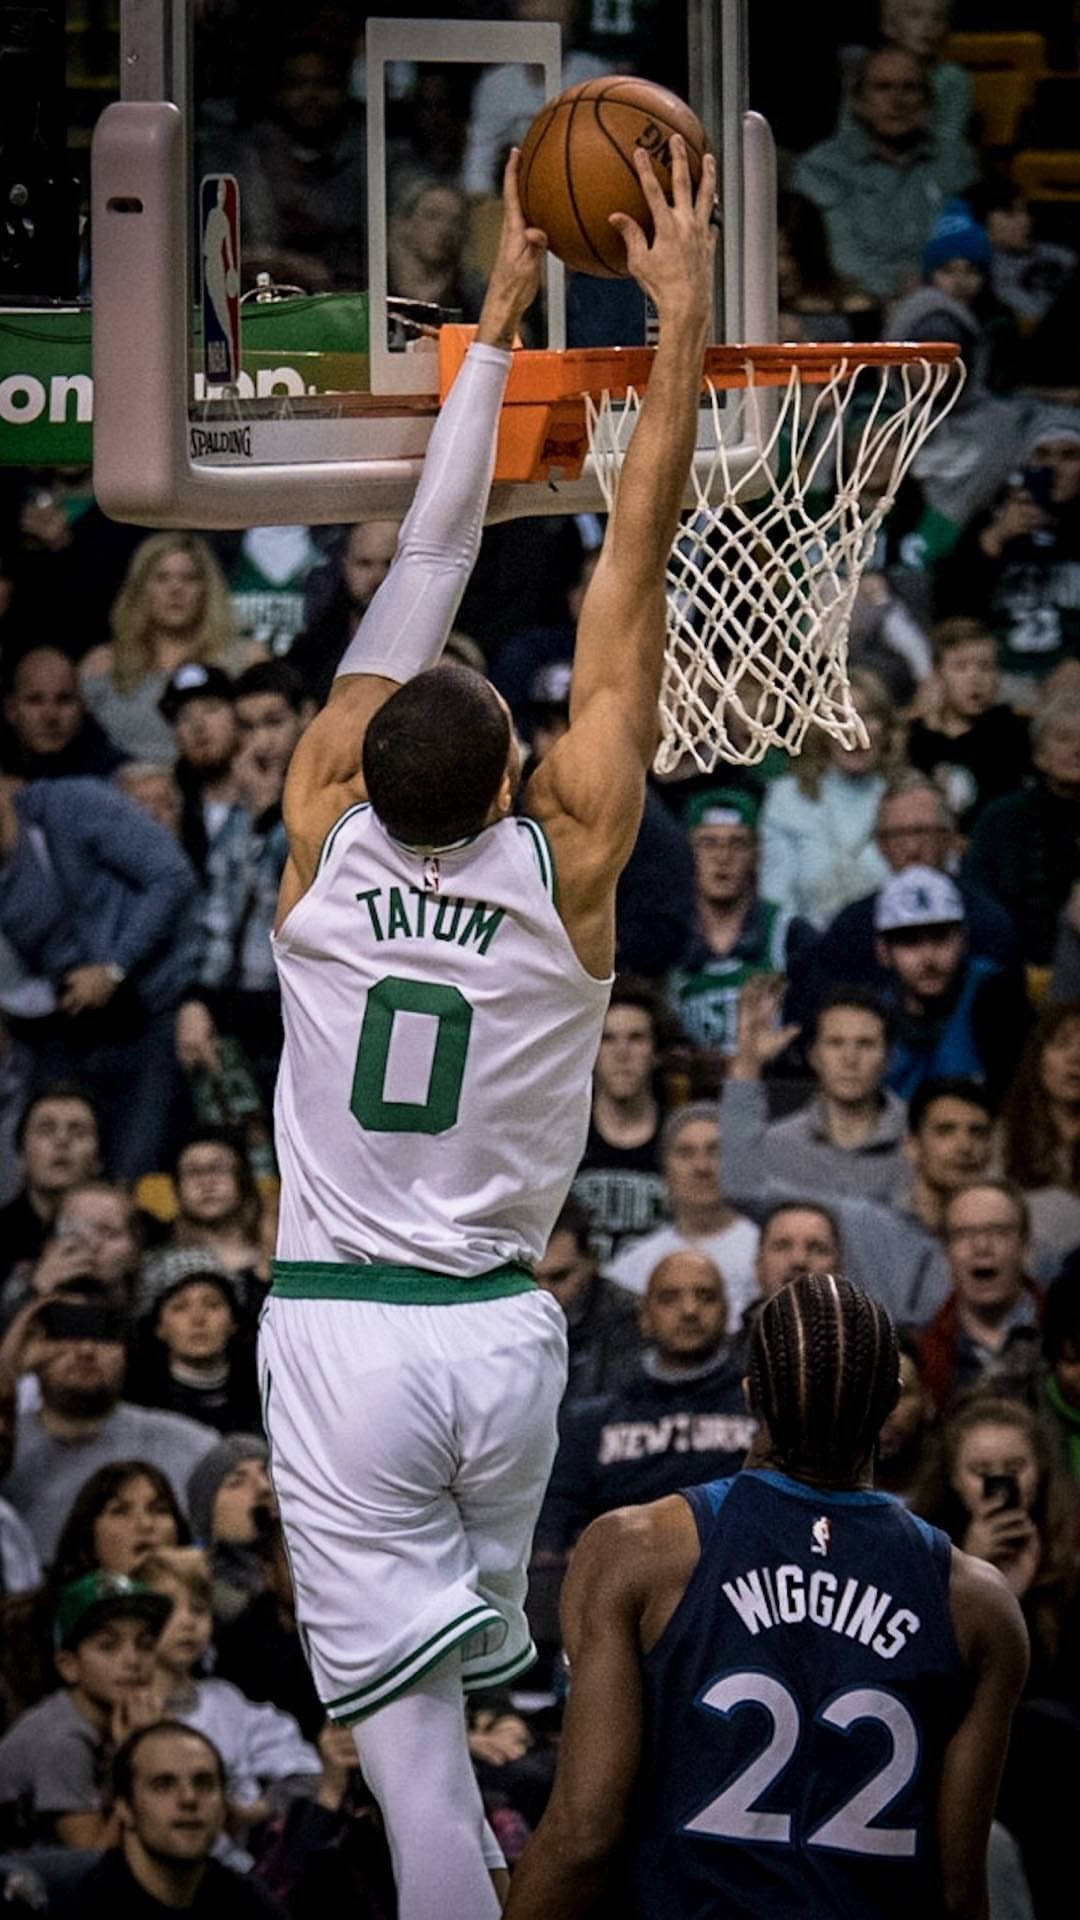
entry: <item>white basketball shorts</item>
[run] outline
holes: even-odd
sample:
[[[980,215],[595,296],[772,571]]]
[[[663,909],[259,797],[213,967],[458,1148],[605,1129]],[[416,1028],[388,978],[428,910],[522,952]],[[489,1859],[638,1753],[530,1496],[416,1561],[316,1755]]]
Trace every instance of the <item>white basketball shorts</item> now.
[[[335,1723],[353,1723],[405,1690],[457,1645],[463,1648],[465,1686],[503,1685],[536,1657],[523,1608],[532,1536],[555,1453],[557,1414],[566,1379],[566,1321],[555,1299],[538,1289],[491,1300],[432,1305],[400,1305],[368,1300],[269,1298],[259,1325],[259,1371],[271,1465],[292,1570],[297,1618],[320,1698]]]

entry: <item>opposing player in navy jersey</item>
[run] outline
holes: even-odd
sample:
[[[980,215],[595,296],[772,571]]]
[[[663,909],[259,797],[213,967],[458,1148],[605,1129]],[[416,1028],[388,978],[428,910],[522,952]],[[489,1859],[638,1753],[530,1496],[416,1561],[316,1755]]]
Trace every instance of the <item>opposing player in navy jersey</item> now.
[[[823,1920],[986,1920],[986,1848],[1011,1715],[1027,1671],[1027,1637],[1018,1605],[1001,1577],[871,1486],[875,1438],[898,1393],[896,1336],[885,1310],[856,1288],[827,1274],[793,1280],[764,1304],[753,1335],[746,1396],[763,1424],[742,1473],[651,1504],[604,1515],[583,1534],[564,1589],[564,1632],[572,1678],[559,1765],[549,1809],[515,1873],[504,1920],[566,1920],[600,1911],[619,1855],[631,1860],[639,1920]]]

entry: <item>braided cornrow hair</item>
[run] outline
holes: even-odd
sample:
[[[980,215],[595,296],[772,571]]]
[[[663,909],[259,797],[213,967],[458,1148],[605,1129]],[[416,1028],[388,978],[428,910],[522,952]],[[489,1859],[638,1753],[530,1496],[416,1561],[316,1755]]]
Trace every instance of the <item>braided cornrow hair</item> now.
[[[764,1416],[778,1461],[793,1472],[808,1472],[826,1479],[847,1480],[870,1457],[881,1425],[897,1400],[899,1388],[899,1355],[894,1325],[884,1308],[846,1280],[826,1273],[811,1273],[798,1277],[766,1299],[755,1324],[749,1363],[751,1405]]]

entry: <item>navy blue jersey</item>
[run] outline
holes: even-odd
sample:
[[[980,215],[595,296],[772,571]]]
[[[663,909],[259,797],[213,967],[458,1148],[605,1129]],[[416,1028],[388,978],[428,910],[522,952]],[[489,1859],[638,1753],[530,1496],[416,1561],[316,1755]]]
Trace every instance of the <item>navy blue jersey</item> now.
[[[773,1472],[748,1471],[684,1492],[698,1526],[702,1553],[678,1607],[656,1646],[644,1657],[645,1729],[635,1833],[640,1920],[790,1920],[842,1916],[844,1920],[929,1920],[940,1911],[935,1823],[937,1787],[945,1745],[966,1704],[967,1686],[948,1608],[949,1541],[881,1492],[823,1493]]]

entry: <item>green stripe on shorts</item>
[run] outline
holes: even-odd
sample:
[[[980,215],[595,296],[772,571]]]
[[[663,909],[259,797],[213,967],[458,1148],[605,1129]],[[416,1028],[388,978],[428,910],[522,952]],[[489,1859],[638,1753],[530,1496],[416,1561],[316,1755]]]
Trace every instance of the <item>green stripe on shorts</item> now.
[[[479,1602],[439,1630],[403,1659],[368,1684],[324,1704],[327,1715],[335,1724],[351,1724],[383,1706],[414,1685],[462,1641],[471,1638],[488,1626],[501,1623],[502,1616],[485,1602]]]
[[[465,1675],[463,1679],[463,1689],[466,1693],[505,1685],[508,1681],[534,1664],[539,1657],[535,1644],[530,1638],[529,1644],[515,1656],[497,1666]]]
[[[459,1278],[435,1271],[380,1262],[360,1263],[277,1260],[273,1263],[272,1294],[279,1298],[371,1300],[391,1304],[456,1305],[501,1298],[536,1290],[534,1275],[524,1263],[512,1262],[474,1276]]]

